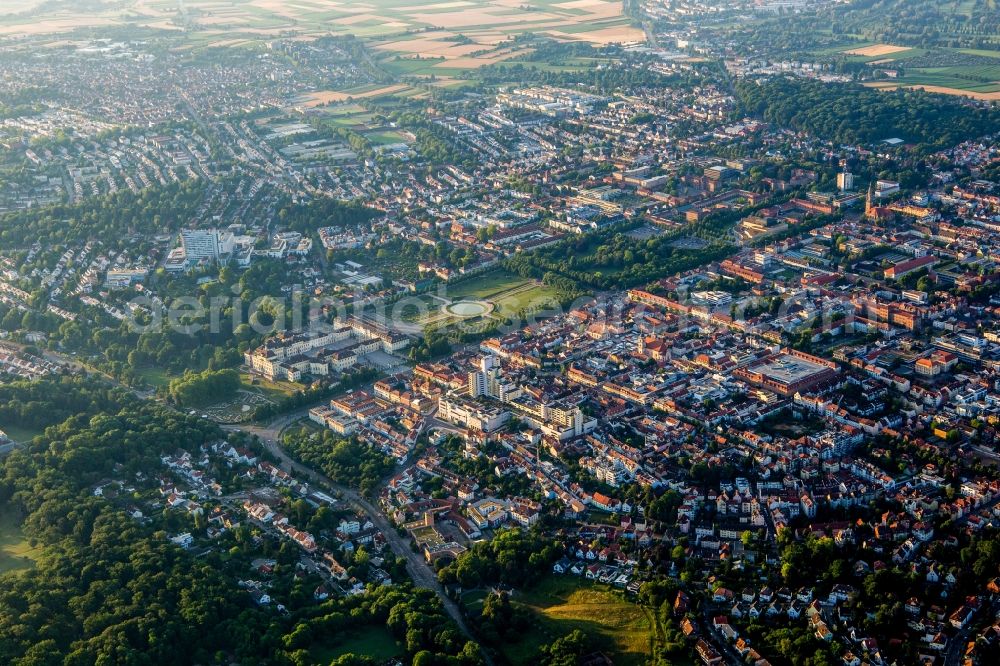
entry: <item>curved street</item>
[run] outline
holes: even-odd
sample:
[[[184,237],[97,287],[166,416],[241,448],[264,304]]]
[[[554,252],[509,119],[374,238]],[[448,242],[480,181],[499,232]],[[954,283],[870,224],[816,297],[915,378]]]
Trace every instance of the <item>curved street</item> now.
[[[424,561],[420,554],[413,551],[407,538],[401,537],[383,513],[368,499],[355,490],[337,483],[323,474],[291,458],[280,444],[280,433],[291,424],[307,415],[309,409],[302,409],[277,418],[265,426],[242,425],[234,426],[222,426],[225,430],[246,432],[257,436],[266,449],[279,461],[279,465],[284,471],[298,475],[326,492],[336,494],[352,504],[355,509],[367,515],[384,536],[394,553],[405,560],[407,571],[416,585],[434,591],[441,601],[446,611],[463,633],[470,639],[475,640],[458,605],[445,594],[443,586],[438,582],[436,574]],[[488,664],[493,663],[484,651],[483,656]]]

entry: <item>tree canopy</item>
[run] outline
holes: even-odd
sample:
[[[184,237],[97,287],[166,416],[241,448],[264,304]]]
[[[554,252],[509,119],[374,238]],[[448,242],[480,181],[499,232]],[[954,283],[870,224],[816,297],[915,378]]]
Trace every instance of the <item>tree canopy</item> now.
[[[868,144],[898,138],[928,150],[953,146],[963,141],[995,132],[1000,128],[1000,109],[985,107],[952,97],[917,91],[880,91],[853,84],[840,84],[789,78],[778,78],[759,83],[747,79],[736,84],[737,95],[745,112],[779,126],[806,132],[838,144]]]

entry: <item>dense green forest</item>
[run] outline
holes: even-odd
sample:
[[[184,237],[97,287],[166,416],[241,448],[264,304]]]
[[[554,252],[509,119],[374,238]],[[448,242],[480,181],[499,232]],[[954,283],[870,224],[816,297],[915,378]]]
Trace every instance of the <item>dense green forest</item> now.
[[[381,478],[389,474],[394,466],[393,460],[371,447],[352,438],[345,439],[328,430],[317,432],[311,429],[303,429],[287,433],[283,439],[284,446],[295,458],[312,467],[319,470],[338,483],[361,489],[365,493],[369,492]]]
[[[322,198],[303,203],[297,203],[282,208],[278,213],[278,220],[281,225],[307,235],[311,234],[321,227],[330,226],[341,227],[358,226],[369,222],[379,215],[379,211],[351,202],[343,202],[339,200],[330,198]]]
[[[473,588],[501,583],[512,586],[529,586],[551,572],[551,565],[563,554],[564,549],[537,534],[519,529],[500,530],[492,540],[478,542],[439,572],[441,583],[457,583],[464,588]]]
[[[232,396],[240,385],[240,377],[238,372],[232,369],[214,370],[206,370],[200,373],[187,372],[184,376],[173,380],[169,383],[168,390],[169,396],[174,403],[181,406],[195,406],[217,402]]]
[[[807,132],[821,139],[848,145],[877,143],[891,138],[898,138],[917,145],[918,149],[934,150],[952,146],[964,141],[1000,131],[1000,109],[985,107],[951,97],[916,91],[879,91],[852,84],[838,84],[790,78],[777,78],[762,83],[746,80],[736,83],[736,92],[744,112],[782,127]]]
[[[205,563],[191,559],[164,540],[156,539],[103,500],[87,492],[88,487],[110,474],[117,464],[132,473],[157,469],[160,454],[181,447],[195,448],[216,434],[216,427],[148,406],[132,406],[120,412],[76,416],[50,429],[25,450],[12,452],[0,469],[0,504],[24,516],[25,533],[47,546],[37,567],[25,573],[0,579],[0,662],[16,664],[73,663],[148,663],[179,664],[207,658],[225,644],[227,631],[203,631],[207,628],[219,629],[224,617],[236,618],[237,610],[222,578]]]
[[[173,303],[173,298],[196,299],[200,312],[191,300],[179,302],[191,305],[176,308],[176,327],[164,316],[157,320],[147,313],[136,311],[133,320],[118,321],[110,318],[89,324],[78,321],[65,321],[56,316],[22,311],[0,303],[0,329],[15,333],[24,328],[47,332],[49,348],[78,352],[92,365],[128,384],[141,384],[143,369],[153,367],[178,375],[187,371],[216,370],[240,364],[242,352],[259,344],[277,319],[293,323],[293,303],[288,299],[267,298],[281,292],[281,287],[288,282],[288,268],[280,262],[262,261],[239,273],[227,266],[222,269],[217,280],[199,283],[197,274],[178,276],[156,283],[166,303]],[[302,300],[300,315],[308,306],[307,299]],[[125,296],[142,299],[139,291]],[[217,315],[214,327],[212,321],[213,307]]]
[[[766,15],[754,21],[733,21],[720,28],[718,38],[727,40],[749,52],[755,50],[772,54],[809,53],[821,48],[848,43],[853,40],[897,44],[921,48],[947,47],[952,48],[995,49],[1000,45],[1000,15],[994,0],[855,0],[841,3],[817,3],[813,9],[791,14]]]
[[[110,410],[116,410],[124,404],[133,402],[133,398],[123,391],[93,379],[76,377],[50,377],[35,381],[24,380],[0,385],[0,422],[31,430],[38,430],[61,423],[72,416],[91,415]]]
[[[93,239],[114,245],[136,234],[145,239],[138,247],[139,251],[148,251],[153,236],[178,231],[181,227],[197,222],[199,208],[205,201],[209,185],[202,180],[185,180],[163,186],[146,188],[137,193],[126,189],[113,194],[89,198],[79,203],[66,203],[6,212],[0,216],[0,244],[8,248],[22,248],[37,241],[47,246],[83,242]],[[349,226],[365,223],[377,216],[378,212],[355,203],[326,198],[294,204],[286,194],[274,191],[278,224],[307,234],[323,226]],[[232,182],[223,181],[222,186],[232,186]]]
[[[193,216],[204,198],[205,183],[190,180],[161,187],[145,189],[136,194],[126,189],[112,195],[91,198],[76,204],[60,204],[8,212],[0,216],[0,244],[7,248],[19,248],[38,242],[47,245],[84,242],[89,239],[99,239],[106,242],[124,240],[127,236],[138,233],[150,238],[154,235],[177,230]]]
[[[173,545],[158,528],[157,515],[149,526],[126,516],[120,505],[90,492],[93,485],[109,478],[133,479],[159,471],[161,455],[181,449],[193,452],[222,435],[214,424],[184,416],[75,378],[1,387],[7,403],[53,405],[66,396],[66,408],[82,413],[50,428],[29,445],[0,461],[0,510],[23,517],[24,534],[44,547],[33,569],[0,576],[0,663],[22,666],[45,664],[247,664],[307,665],[317,663],[313,645],[334,646],[367,627],[386,629],[413,663],[470,666],[480,663],[478,646],[467,641],[445,615],[436,596],[405,583],[370,589],[360,596],[313,602],[311,595],[299,595],[308,600],[285,615],[257,606],[237,586],[237,572],[228,570],[224,553],[212,549],[199,558]],[[335,664],[373,664],[364,656],[340,655]]]
[[[864,39],[924,47],[935,46],[994,48],[1000,45],[1000,15],[994,0],[970,0],[964,3],[951,0],[860,0],[844,6],[834,7],[819,16],[835,34],[860,34]]]
[[[646,240],[637,240],[625,234],[622,229],[615,228],[575,237],[530,253],[520,253],[506,260],[504,264],[507,269],[524,277],[540,279],[568,294],[580,294],[589,288],[606,289],[626,289],[651,282],[657,279],[721,259],[732,252],[732,246],[714,241],[701,250],[677,249],[671,246],[677,239],[677,234],[669,234]],[[696,225],[686,229],[694,234],[697,230]],[[706,221],[706,229],[712,221]]]

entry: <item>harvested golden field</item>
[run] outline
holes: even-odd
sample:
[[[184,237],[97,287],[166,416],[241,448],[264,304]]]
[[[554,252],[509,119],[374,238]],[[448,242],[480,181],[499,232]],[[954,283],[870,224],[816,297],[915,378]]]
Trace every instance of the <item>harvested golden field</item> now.
[[[900,52],[910,50],[910,47],[905,47],[882,44],[873,45],[849,50],[842,52],[846,55],[855,55],[869,57],[876,57],[889,55]]]
[[[319,91],[305,95],[301,99],[299,106],[311,108],[334,102],[344,101],[350,99],[360,99],[381,96],[400,92],[409,88],[407,84],[396,84],[359,92],[343,91]]]
[[[289,37],[329,34],[356,34],[367,39],[390,38],[408,31],[415,40],[394,39],[395,47],[379,46],[384,50],[423,55],[431,53],[451,59],[468,58],[476,49],[459,50],[456,45],[419,47],[418,42],[442,30],[462,33],[478,46],[491,47],[522,31],[551,31],[561,39],[605,44],[613,42],[633,43],[642,39],[641,32],[624,24],[621,1],[609,0],[370,0],[359,2],[352,0],[185,0],[183,5],[191,23],[184,25],[178,20],[178,0],[138,0],[123,4],[108,3],[105,9],[82,11],[51,3],[38,4],[37,0],[10,0],[36,10],[36,16],[21,15],[0,26],[0,36],[66,35],[77,29],[131,24],[161,30],[186,31],[197,46],[211,40],[220,45],[243,45],[235,39],[267,38],[282,35]]]
[[[549,34],[564,40],[575,41],[584,41],[600,45],[605,45],[615,43],[625,44],[640,43],[645,41],[645,34],[643,30],[626,25],[622,25],[587,32],[569,33],[553,30],[548,31]]]
[[[481,26],[509,26],[515,24],[533,24],[545,21],[562,20],[560,15],[542,12],[519,12],[508,14],[495,13],[484,7],[476,7],[460,11],[437,13],[418,13],[406,15],[416,22],[448,29],[453,28],[463,28]]]
[[[454,9],[464,7],[475,6],[476,3],[465,0],[456,0],[458,1],[433,3],[433,4],[420,5],[409,8],[415,11],[424,12],[449,9]]]
[[[607,4],[613,4],[603,0],[571,0],[566,2],[562,2],[555,5],[556,7],[570,9],[587,9],[601,6]]]
[[[31,36],[66,33],[81,28],[92,28],[119,25],[119,21],[111,18],[96,16],[91,17],[76,16],[69,18],[54,18],[45,20],[6,25],[0,25],[0,35],[11,36]]]
[[[622,16],[621,7],[621,3],[614,2],[610,2],[606,0],[575,0],[554,5],[555,8],[565,9],[580,10],[586,12],[585,16],[579,18],[586,20],[599,20],[616,18]]]
[[[927,92],[944,94],[949,95],[963,96],[982,101],[1000,101],[1000,91],[996,92],[985,92],[965,90],[941,86],[927,85],[913,85],[907,87],[913,89],[920,89]]]
[[[958,96],[962,96],[981,101],[1000,101],[1000,91],[991,92],[973,91],[943,86],[929,85],[922,84],[910,85],[887,81],[881,81],[877,82],[869,82],[862,84],[866,87],[879,90],[887,91],[896,90],[901,88],[922,90],[926,92]]]
[[[531,49],[515,51],[498,52],[476,57],[468,57],[446,60],[434,67],[442,67],[474,69],[498,63],[523,54],[529,53]]]

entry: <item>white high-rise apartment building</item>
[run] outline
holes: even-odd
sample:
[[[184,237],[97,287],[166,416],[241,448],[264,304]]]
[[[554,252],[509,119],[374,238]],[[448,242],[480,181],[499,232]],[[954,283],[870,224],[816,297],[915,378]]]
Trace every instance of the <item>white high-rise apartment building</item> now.
[[[220,236],[218,229],[185,229],[180,231],[181,242],[187,261],[192,263],[207,259],[218,262],[221,253]]]

